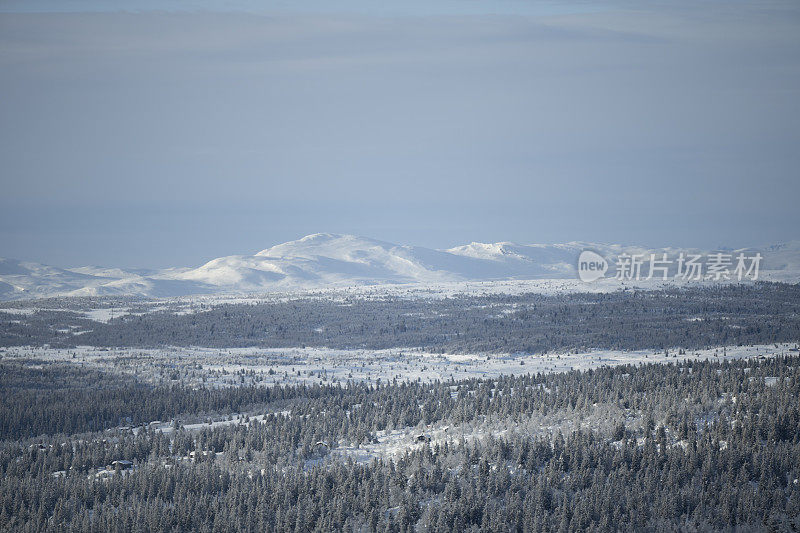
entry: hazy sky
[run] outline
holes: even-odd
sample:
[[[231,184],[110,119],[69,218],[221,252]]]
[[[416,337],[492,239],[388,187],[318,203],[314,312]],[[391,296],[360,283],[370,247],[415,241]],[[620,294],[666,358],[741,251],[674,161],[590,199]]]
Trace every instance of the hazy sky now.
[[[351,233],[402,243],[446,247],[471,241],[560,242],[574,240],[701,247],[757,245],[800,238],[800,6],[797,2],[575,3],[469,0],[390,3],[342,2],[131,2],[0,0],[0,256],[71,266],[93,264],[125,267],[195,265],[217,256],[253,252],[315,231]]]

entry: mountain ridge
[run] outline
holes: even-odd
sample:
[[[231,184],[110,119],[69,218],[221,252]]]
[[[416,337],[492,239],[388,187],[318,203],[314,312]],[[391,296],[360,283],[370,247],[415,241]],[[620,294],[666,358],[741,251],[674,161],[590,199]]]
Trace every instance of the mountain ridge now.
[[[505,241],[494,243],[475,242],[442,250],[394,243],[346,234],[315,233],[296,240],[278,244],[249,255],[234,255],[215,258],[197,267],[181,267],[158,270],[110,268],[94,266],[63,268],[31,262],[0,258],[0,300],[7,300],[56,296],[89,296],[120,295],[159,297],[184,296],[197,294],[270,292],[364,285],[397,284],[426,284],[447,282],[531,279],[575,279],[578,255],[584,250],[592,250],[609,259],[623,253],[635,254],[666,253],[673,257],[682,252],[703,254],[711,252],[695,249],[663,248],[580,242],[553,244],[521,244]],[[760,252],[765,256],[762,265],[765,280],[800,282],[800,240],[758,248],[743,248],[734,251]]]

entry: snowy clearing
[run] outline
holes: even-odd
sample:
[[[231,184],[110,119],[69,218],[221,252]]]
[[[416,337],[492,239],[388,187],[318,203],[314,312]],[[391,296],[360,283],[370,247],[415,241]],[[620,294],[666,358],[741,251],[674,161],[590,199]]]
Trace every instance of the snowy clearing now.
[[[155,349],[79,347],[75,349],[56,349],[44,347],[16,347],[0,348],[0,360],[29,360],[31,365],[46,362],[68,363],[113,373],[121,373],[149,383],[181,383],[194,386],[215,386],[317,384],[360,382],[414,381],[427,382],[541,373],[562,372],[628,364],[665,363],[689,360],[719,360],[777,356],[797,351],[797,343],[719,347],[700,350],[686,350],[684,354],[675,349],[666,351],[644,350],[627,351],[601,350],[536,354],[437,354],[418,349],[350,350],[319,348],[231,348],[171,347]]]

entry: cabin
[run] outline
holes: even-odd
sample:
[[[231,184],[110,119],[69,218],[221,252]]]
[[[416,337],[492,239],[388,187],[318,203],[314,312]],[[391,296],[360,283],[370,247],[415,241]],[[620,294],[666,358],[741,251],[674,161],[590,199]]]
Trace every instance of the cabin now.
[[[215,455],[214,452],[207,450],[201,451],[193,451],[189,452],[188,458],[195,462],[200,462],[200,461],[213,459]]]
[[[109,467],[108,470],[133,470],[133,462],[126,460],[116,460],[111,463],[110,469]]]
[[[318,455],[321,456],[327,455],[330,451],[330,445],[325,441],[317,441],[313,447],[313,452]]]

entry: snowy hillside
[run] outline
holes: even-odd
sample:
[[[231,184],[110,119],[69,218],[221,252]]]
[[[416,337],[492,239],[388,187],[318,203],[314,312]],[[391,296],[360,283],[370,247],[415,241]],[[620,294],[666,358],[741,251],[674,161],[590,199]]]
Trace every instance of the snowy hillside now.
[[[652,250],[639,247],[576,242],[554,245],[501,243],[474,243],[445,250],[400,245],[356,236],[319,233],[265,249],[253,255],[236,255],[214,259],[196,268],[175,268],[158,271],[128,270],[95,266],[66,269],[10,259],[0,259],[0,300],[70,295],[78,296],[127,295],[164,297],[200,294],[269,292],[336,287],[393,284],[426,284],[468,281],[555,279],[575,279],[577,259],[582,250],[591,249],[611,261],[622,253],[637,254],[666,253],[675,258],[680,251],[702,254],[710,251],[667,249]],[[795,282],[800,281],[800,241],[762,248],[761,279]]]

